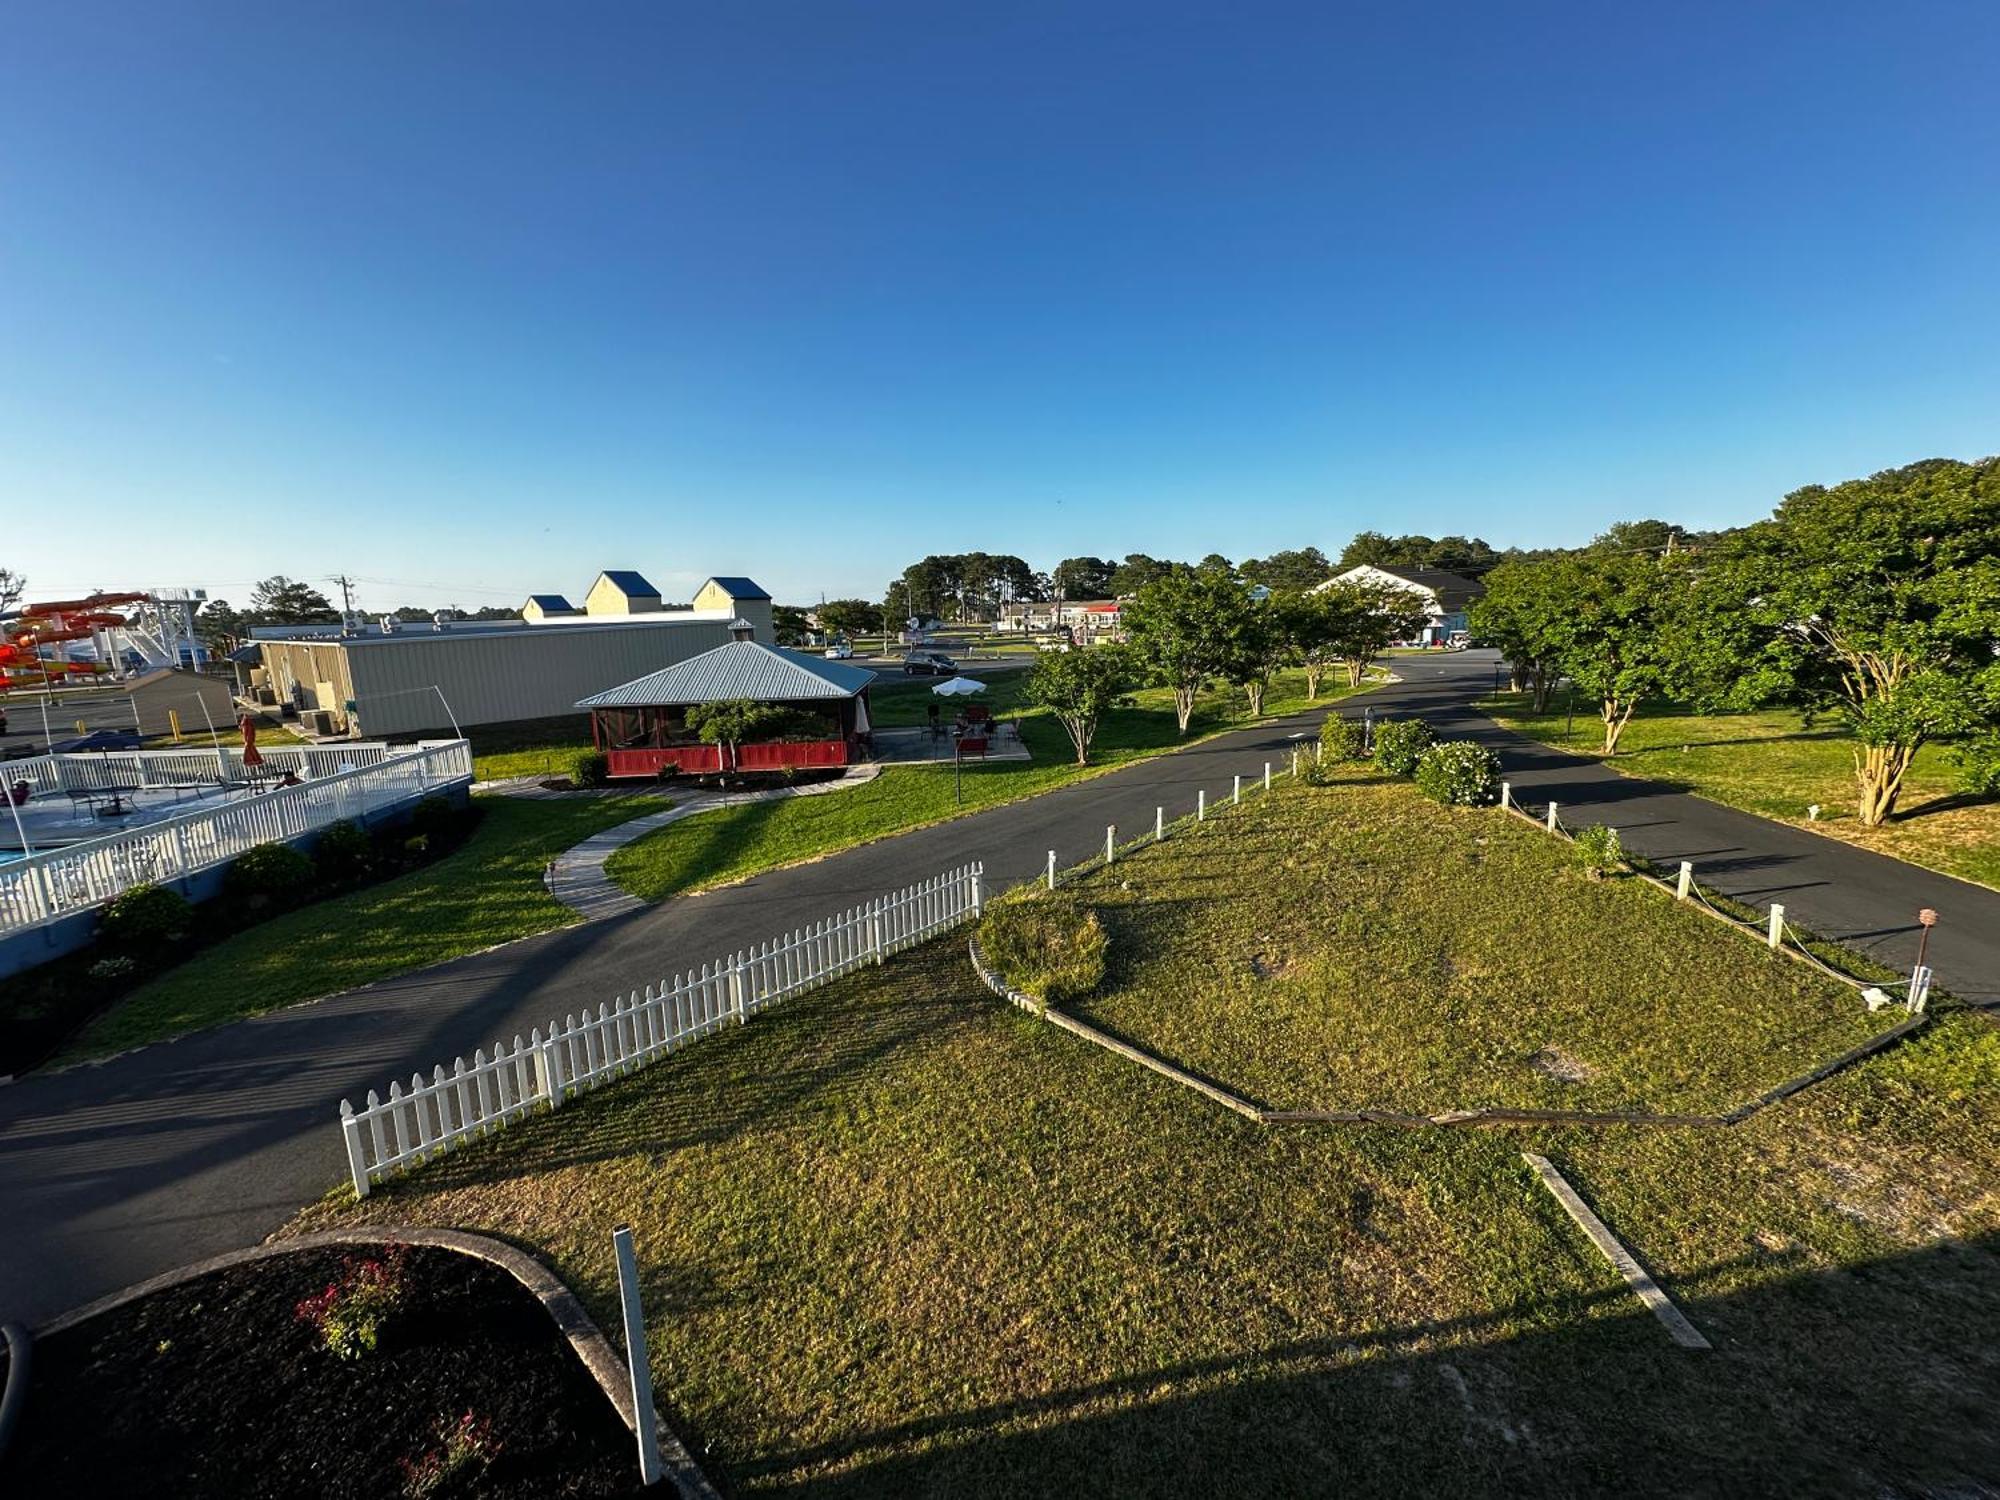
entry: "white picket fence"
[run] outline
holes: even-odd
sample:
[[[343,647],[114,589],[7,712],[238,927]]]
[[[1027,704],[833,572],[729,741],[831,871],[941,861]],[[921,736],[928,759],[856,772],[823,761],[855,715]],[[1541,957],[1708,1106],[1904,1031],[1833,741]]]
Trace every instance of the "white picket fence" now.
[[[360,1111],[343,1098],[338,1112],[353,1183],[360,1197],[396,1172],[509,1124],[544,1104],[558,1108],[564,1100],[621,1077],[730,1024],[741,1024],[778,1001],[801,994],[974,919],[981,913],[983,866],[975,862],[755,947],[616,999],[533,1033],[453,1061],[451,1069],[436,1065],[429,1080],[414,1073],[407,1088],[391,1082],[386,1101],[371,1089]]]
[[[167,881],[226,862],[259,844],[293,838],[345,819],[355,819],[471,780],[472,760],[467,741],[428,742],[291,787],[246,788],[230,800],[199,805],[193,810],[115,833],[44,851],[0,866],[0,937],[105,903],[134,885]],[[92,757],[53,757],[64,762]],[[66,764],[62,776],[78,774]],[[214,753],[205,753],[212,772]]]

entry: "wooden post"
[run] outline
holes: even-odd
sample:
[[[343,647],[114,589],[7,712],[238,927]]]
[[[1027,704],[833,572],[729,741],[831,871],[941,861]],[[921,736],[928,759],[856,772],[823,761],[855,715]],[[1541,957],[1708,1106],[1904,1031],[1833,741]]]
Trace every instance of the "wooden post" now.
[[[1155,842],[1163,840],[1164,836],[1164,808],[1156,805]]]
[[[1238,773],[1234,775],[1232,797],[1232,804],[1240,803],[1242,776]]]
[[[880,966],[884,961],[884,951],[881,915],[881,897],[876,897],[870,903],[869,925],[871,952],[875,965]]]
[[[1547,808],[1545,824],[1546,830],[1553,835],[1557,830],[1558,805],[1552,799]]]
[[[1500,808],[1504,811],[1511,810],[1512,806],[1511,799],[1511,788],[1509,782],[1503,781],[1500,787]]]
[[[971,912],[975,919],[979,918],[983,911],[983,866],[974,863],[969,872]]]
[[[1108,825],[1106,830],[1105,851],[1105,861],[1108,866],[1115,861],[1115,825]]]
[[[347,1100],[343,1099],[340,1104],[340,1114],[349,1165],[357,1198],[365,1198],[370,1192],[370,1183],[360,1131],[360,1124]]]
[[[1679,867],[1679,872],[1676,890],[1677,899],[1685,901],[1691,894],[1693,875],[1693,868],[1690,861],[1681,861]]]
[[[1265,762],[1263,776],[1263,789],[1267,793],[1271,790],[1272,780],[1272,767],[1270,762]]]
[[[1046,884],[1049,891],[1055,891],[1057,878],[1056,855],[1055,850],[1049,850],[1047,855],[1046,876]]]
[[[1205,820],[1205,804],[1206,796],[1205,789],[1199,789],[1198,794],[1197,822]]]
[[[1783,939],[1783,930],[1785,907],[1780,903],[1773,903],[1770,909],[1767,940],[1769,948],[1776,949],[1781,946]]]
[[[661,1461],[635,1253],[629,1225],[614,1228],[614,1245],[618,1269],[625,1338],[642,1486],[656,1485],[661,1476]]]
[[[1316,741],[1315,748],[1315,763],[1323,766],[1325,744],[1324,740]]]

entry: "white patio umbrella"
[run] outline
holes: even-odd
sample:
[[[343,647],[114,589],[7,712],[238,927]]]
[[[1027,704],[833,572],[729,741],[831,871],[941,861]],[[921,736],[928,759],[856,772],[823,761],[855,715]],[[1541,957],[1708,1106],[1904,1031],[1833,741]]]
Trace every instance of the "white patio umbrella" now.
[[[962,676],[958,676],[940,683],[933,688],[934,694],[948,697],[967,696],[983,692],[986,686],[982,681]]]

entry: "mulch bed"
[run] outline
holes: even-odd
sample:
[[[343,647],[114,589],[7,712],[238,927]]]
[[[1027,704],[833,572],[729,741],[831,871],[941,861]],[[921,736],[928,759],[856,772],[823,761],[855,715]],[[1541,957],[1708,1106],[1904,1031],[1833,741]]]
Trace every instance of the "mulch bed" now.
[[[403,1462],[440,1448],[439,1429],[469,1412],[489,1421],[498,1451],[484,1467],[434,1492],[441,1495],[506,1497],[609,1496],[636,1492],[634,1441],[539,1303],[501,1269],[454,1252],[411,1246],[402,1269],[403,1298],[372,1355],[337,1358],[294,1310],[372,1248],[306,1250],[233,1267],[141,1299],[35,1344],[29,1404],[0,1473],[0,1490],[11,1495],[133,1495],[227,1497],[396,1497],[408,1492]]]

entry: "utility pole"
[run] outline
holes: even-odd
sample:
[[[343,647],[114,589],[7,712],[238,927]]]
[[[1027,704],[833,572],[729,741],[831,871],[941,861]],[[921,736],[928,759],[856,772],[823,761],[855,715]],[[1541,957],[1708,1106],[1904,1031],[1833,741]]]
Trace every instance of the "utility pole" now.
[[[328,580],[335,584],[342,590],[342,610],[343,618],[352,611],[352,596],[353,580],[344,575],[335,575]]]

